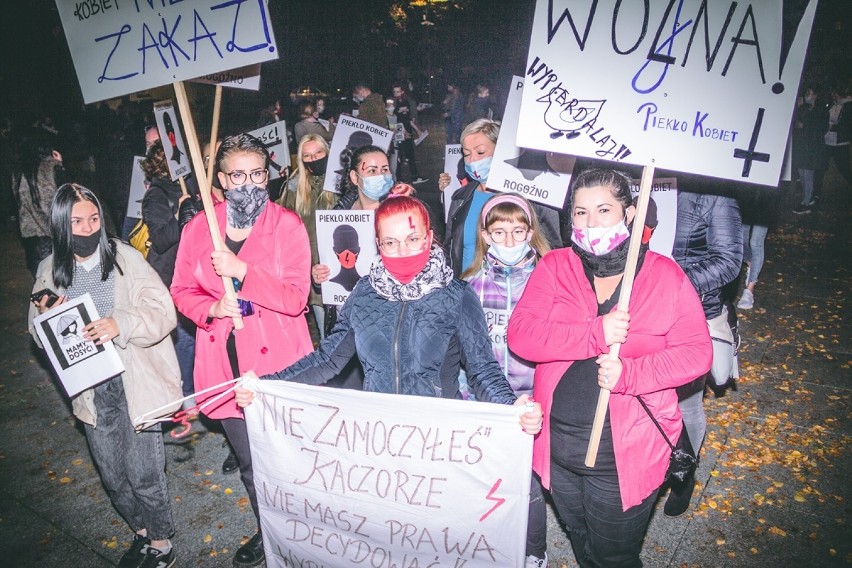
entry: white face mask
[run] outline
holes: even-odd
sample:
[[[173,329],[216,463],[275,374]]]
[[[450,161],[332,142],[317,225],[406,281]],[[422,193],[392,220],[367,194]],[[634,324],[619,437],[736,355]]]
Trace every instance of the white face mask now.
[[[524,259],[531,248],[528,241],[525,241],[510,247],[495,243],[490,244],[489,252],[502,264],[506,266],[514,266]]]
[[[573,228],[572,233],[572,241],[585,251],[596,256],[600,256],[609,253],[625,240],[629,238],[630,234],[625,223],[624,218],[612,227],[594,227],[583,229]]]

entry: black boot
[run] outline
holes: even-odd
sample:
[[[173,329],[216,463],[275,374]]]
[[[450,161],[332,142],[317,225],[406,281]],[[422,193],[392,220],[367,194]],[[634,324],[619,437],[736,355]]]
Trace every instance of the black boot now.
[[[725,396],[727,390],[729,389],[736,392],[738,389],[735,377],[730,377],[726,382],[721,385],[716,385],[714,381],[710,378],[706,383],[706,385],[714,394],[715,398],[721,398]]]
[[[239,469],[239,464],[237,459],[233,451],[229,451],[229,453],[222,465],[222,474],[229,474],[235,472]]]
[[[256,566],[264,562],[265,558],[261,533],[259,530],[249,541],[238,549],[233,559],[233,566],[239,568]]]
[[[666,516],[672,517],[676,517],[681,515],[689,509],[692,494],[696,483],[693,472],[689,477],[682,482],[674,481],[671,482],[671,490],[668,498],[664,506],[664,512]]]

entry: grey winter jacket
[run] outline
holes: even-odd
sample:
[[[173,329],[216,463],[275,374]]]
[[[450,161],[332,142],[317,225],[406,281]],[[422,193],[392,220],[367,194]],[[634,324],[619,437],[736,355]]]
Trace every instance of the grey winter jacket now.
[[[260,378],[291,381],[308,384],[322,384],[336,376],[353,355],[357,354],[365,372],[364,391],[447,398],[461,398],[458,380],[460,365],[465,365],[469,384],[478,401],[513,404],[516,397],[493,356],[483,310],[478,299],[467,283],[454,279],[445,287],[435,290],[416,300],[404,301],[391,301],[378,296],[367,275],[360,280],[341,309],[337,323],[318,349],[282,371]]]

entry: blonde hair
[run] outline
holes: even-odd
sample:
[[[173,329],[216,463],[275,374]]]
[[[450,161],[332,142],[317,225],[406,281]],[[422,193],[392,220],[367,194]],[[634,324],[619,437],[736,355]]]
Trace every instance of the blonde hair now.
[[[486,118],[482,118],[474,121],[467,125],[461,133],[459,140],[463,142],[466,137],[473,134],[480,133],[487,137],[492,143],[496,144],[497,142],[500,130],[500,123],[491,119]]]
[[[313,213],[314,208],[311,202],[310,174],[305,166],[302,156],[304,145],[309,142],[316,142],[323,148],[327,156],[329,152],[329,146],[325,139],[316,134],[307,134],[300,140],[296,154],[297,168],[293,175],[297,179],[296,188],[296,194],[295,211],[301,218]],[[320,202],[319,209],[331,209],[335,203],[337,195],[331,192],[325,191],[321,191]],[[280,200],[283,205],[286,190]]]
[[[482,265],[490,245],[485,240],[482,234],[483,230],[487,231],[490,226],[499,221],[526,223],[532,232],[532,236],[530,240],[530,245],[536,252],[536,260],[550,251],[550,247],[540,230],[535,211],[529,201],[519,195],[514,196],[526,203],[529,216],[519,204],[505,201],[493,206],[486,215],[484,221],[480,219],[476,233],[476,246],[473,260],[468,269],[463,272],[461,279],[466,280],[474,276],[482,269]]]

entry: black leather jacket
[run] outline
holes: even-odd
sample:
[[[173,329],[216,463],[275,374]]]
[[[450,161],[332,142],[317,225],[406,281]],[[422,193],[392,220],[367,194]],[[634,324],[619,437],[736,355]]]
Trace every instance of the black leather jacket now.
[[[734,198],[717,195],[679,191],[677,224],[673,248],[673,257],[684,271],[700,296],[706,318],[711,319],[720,315],[722,309],[721,288],[738,277],[741,268],[743,252],[742,225],[738,203]]]

